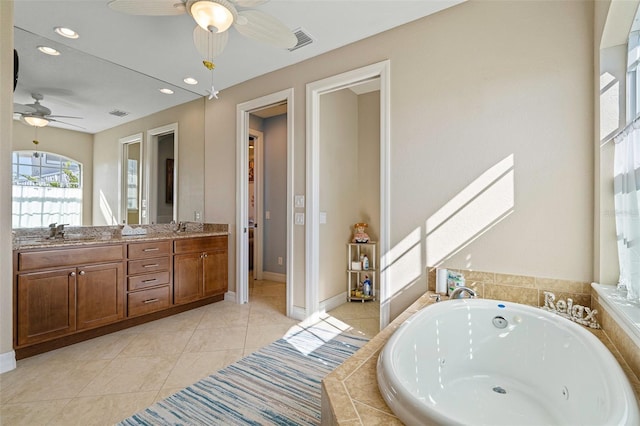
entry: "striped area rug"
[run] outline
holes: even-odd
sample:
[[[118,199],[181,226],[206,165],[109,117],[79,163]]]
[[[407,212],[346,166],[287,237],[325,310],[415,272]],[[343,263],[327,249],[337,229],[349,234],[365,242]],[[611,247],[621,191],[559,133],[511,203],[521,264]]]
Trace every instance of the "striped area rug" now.
[[[283,338],[251,354],[237,362],[122,421],[119,426],[142,425],[319,425],[320,421],[321,380],[367,342],[366,338],[345,333],[331,327],[308,327],[296,326]]]

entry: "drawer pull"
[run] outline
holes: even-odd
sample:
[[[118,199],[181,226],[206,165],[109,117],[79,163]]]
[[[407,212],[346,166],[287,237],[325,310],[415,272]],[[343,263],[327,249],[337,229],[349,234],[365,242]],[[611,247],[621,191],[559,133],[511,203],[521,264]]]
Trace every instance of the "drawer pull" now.
[[[79,275],[84,276],[85,275],[85,271],[81,271],[80,270]]]
[[[145,304],[157,302],[160,300],[157,298],[152,298],[154,299],[149,299],[144,301],[143,303]]]
[[[158,280],[155,278],[152,279],[150,279],[142,280],[142,283],[148,283],[153,282]]]
[[[147,248],[143,249],[144,252],[157,251],[160,249],[157,247],[153,247],[155,248]]]
[[[158,264],[150,264],[148,265],[143,265],[144,268],[149,268],[161,266]]]
[[[75,272],[71,272],[69,275],[69,276],[74,277],[76,276],[76,273]]]

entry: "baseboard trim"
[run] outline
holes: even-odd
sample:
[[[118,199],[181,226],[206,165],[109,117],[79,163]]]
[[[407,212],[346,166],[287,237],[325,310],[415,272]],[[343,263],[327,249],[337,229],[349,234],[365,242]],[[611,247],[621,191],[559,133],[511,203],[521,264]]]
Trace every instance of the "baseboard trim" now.
[[[302,321],[305,319],[306,315],[306,309],[302,307],[294,306],[293,306],[291,311],[290,314],[290,318],[291,318],[298,321]]]
[[[5,353],[0,354],[0,374],[10,371],[16,368],[16,360],[15,351],[12,351]]]
[[[235,303],[237,302],[237,300],[236,293],[232,291],[229,291],[224,294],[224,300],[227,301],[231,301]]]
[[[320,302],[319,306],[321,313],[322,311],[326,312],[330,311],[347,302],[347,292],[343,292],[335,296]]]
[[[272,281],[286,283],[286,274],[275,273],[273,272],[268,272],[264,271],[262,275],[262,279]]]

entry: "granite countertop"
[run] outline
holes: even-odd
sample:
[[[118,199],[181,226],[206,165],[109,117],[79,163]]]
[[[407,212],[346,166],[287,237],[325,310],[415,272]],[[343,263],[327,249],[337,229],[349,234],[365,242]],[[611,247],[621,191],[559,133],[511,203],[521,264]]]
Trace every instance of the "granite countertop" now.
[[[322,380],[322,425],[346,425],[350,426],[383,424],[388,425],[404,425],[401,421],[395,416],[384,400],[378,388],[376,371],[378,357],[386,342],[401,324],[413,314],[423,308],[435,302],[435,292],[428,291],[409,307],[390,324],[340,366]],[[636,398],[640,403],[640,382],[631,370],[603,330],[588,329],[594,333],[611,352],[623,368],[636,394]]]
[[[38,229],[25,229],[15,230],[12,243],[13,250],[20,250],[92,245],[102,244],[119,244],[133,242],[138,242],[199,237],[229,235],[227,224],[194,223],[188,222],[185,231],[174,232],[171,225],[140,225],[147,230],[147,234],[123,235],[119,226],[73,227],[65,228],[64,238],[47,239],[48,228]]]

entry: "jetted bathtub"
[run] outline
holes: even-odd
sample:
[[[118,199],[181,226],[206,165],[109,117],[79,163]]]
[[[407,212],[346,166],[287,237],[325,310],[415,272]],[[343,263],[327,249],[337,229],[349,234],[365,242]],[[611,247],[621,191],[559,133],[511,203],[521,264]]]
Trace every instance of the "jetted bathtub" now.
[[[623,371],[609,350],[587,329],[560,316],[540,309],[515,303],[483,299],[463,299],[436,303],[414,314],[392,335],[379,356],[377,368],[378,386],[389,407],[406,425],[452,424],[485,425],[640,425],[640,415],[633,391]]]

